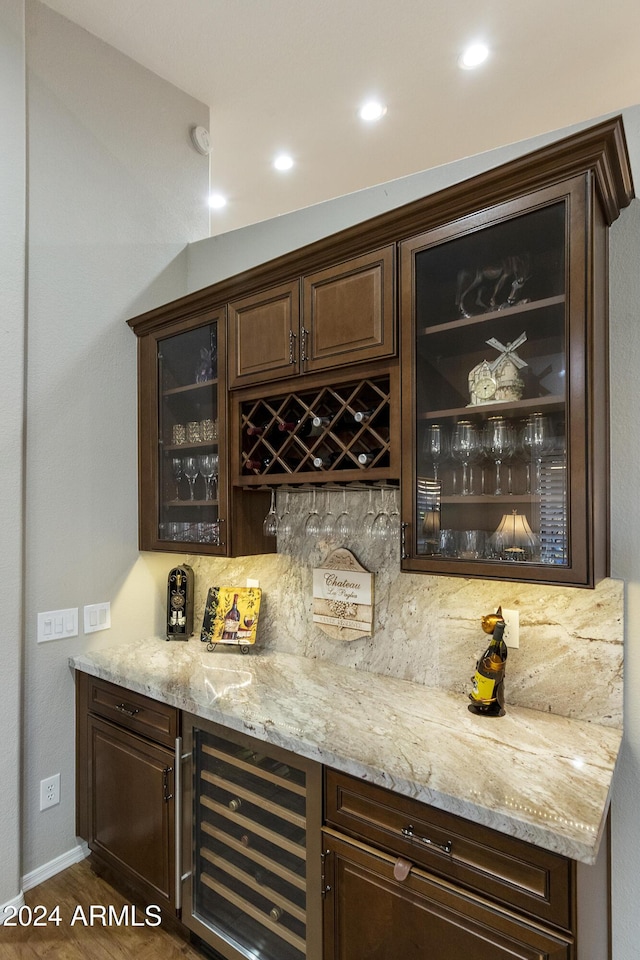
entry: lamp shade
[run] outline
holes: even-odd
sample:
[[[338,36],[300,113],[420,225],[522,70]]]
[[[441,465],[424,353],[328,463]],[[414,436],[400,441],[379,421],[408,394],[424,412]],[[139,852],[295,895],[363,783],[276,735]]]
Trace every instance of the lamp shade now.
[[[513,510],[511,514],[504,514],[493,536],[496,546],[505,559],[516,560],[526,560],[532,558],[537,546],[537,538],[531,528],[525,515]]]

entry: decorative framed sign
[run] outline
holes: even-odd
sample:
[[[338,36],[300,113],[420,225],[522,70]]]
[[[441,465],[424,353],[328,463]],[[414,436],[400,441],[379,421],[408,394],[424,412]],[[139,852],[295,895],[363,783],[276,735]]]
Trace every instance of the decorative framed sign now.
[[[344,548],[339,548],[331,553],[325,560],[322,568],[313,568],[313,621],[322,630],[334,639],[351,640],[372,635],[373,613],[373,575],[364,568],[350,551]]]

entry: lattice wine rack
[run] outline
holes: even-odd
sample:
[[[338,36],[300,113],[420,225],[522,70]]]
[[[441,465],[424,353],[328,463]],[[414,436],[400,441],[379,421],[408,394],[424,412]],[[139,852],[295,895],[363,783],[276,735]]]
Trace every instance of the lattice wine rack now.
[[[325,385],[271,397],[243,401],[240,405],[240,434],[241,440],[239,485],[308,482],[327,478],[327,473],[343,482],[362,480],[382,480],[391,478],[392,463],[390,433],[391,398],[389,374],[344,383]]]

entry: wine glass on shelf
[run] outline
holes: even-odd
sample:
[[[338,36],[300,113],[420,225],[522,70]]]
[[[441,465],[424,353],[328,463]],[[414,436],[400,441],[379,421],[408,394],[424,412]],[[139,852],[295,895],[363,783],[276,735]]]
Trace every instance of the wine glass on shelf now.
[[[335,523],[335,528],[338,539],[343,542],[349,541],[354,537],[355,530],[353,521],[347,509],[346,498],[346,486],[343,490],[343,508]]]
[[[311,506],[305,525],[304,531],[306,536],[313,537],[317,537],[320,531],[320,519],[316,505],[316,490],[314,486],[311,493]]]
[[[183,467],[184,473],[188,480],[190,492],[190,499],[192,502],[195,498],[195,490],[194,492],[195,481],[199,473],[198,458],[193,456],[184,458],[183,463]]]
[[[275,490],[271,490],[270,508],[263,521],[263,535],[269,537],[275,537],[278,532],[278,518],[275,505]]]
[[[478,455],[480,446],[479,439],[479,434],[476,426],[473,422],[464,420],[458,422],[454,428],[451,445],[451,455],[462,464],[462,495],[466,496],[470,494],[469,475],[469,465],[474,462]]]
[[[213,500],[213,489],[212,480],[216,474],[218,457],[218,454],[203,454],[198,459],[200,473],[205,480],[205,499],[209,500]]]
[[[431,461],[433,469],[433,478],[438,480],[438,464],[446,457],[447,451],[447,441],[445,428],[442,424],[436,423],[427,425],[423,441],[423,454],[425,458]]]
[[[525,420],[521,437],[521,447],[525,458],[526,480],[526,493],[541,494],[541,474],[542,460],[545,454],[551,451],[553,442],[548,418],[544,414],[534,413]],[[533,459],[535,466],[535,476],[533,492],[531,481],[531,463]]]
[[[171,467],[173,480],[175,484],[175,499],[178,500],[180,499],[179,491],[180,485],[183,475],[183,466],[181,458],[175,457],[171,459]]]
[[[494,495],[498,496],[503,494],[502,483],[502,467],[505,460],[509,460],[515,451],[515,438],[511,423],[502,416],[489,417],[484,427],[483,438],[483,447],[486,454],[495,463],[495,476]]]
[[[320,533],[323,538],[330,539],[335,533],[335,519],[330,507],[330,494],[329,490],[325,490],[325,511],[320,521]]]
[[[372,526],[376,516],[376,512],[373,508],[373,489],[369,486],[368,497],[368,508],[363,521],[363,531],[366,537],[371,535]]]

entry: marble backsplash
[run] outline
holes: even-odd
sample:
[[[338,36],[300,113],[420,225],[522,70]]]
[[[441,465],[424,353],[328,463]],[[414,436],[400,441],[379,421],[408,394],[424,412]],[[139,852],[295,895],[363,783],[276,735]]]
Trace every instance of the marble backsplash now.
[[[622,725],[624,583],[606,579],[593,590],[451,577],[400,573],[399,536],[384,541],[363,535],[366,512],[380,509],[381,491],[317,492],[317,509],[322,516],[329,509],[335,519],[345,506],[353,522],[355,534],[347,539],[305,536],[304,525],[312,504],[309,491],[278,492],[278,514],[287,511],[291,529],[278,537],[278,554],[230,559],[189,557],[196,579],[195,629],[198,638],[208,589],[211,585],[244,586],[248,577],[259,579],[263,594],[257,646],[330,661],[364,671],[400,678],[467,696],[476,659],[488,641],[480,626],[481,617],[501,605],[520,611],[520,648],[509,652],[505,685],[507,703],[607,725]],[[333,640],[312,623],[312,572],[336,546],[347,546],[365,568],[375,573],[375,608],[373,636],[350,641]],[[385,490],[387,512],[393,513],[396,494]]]

